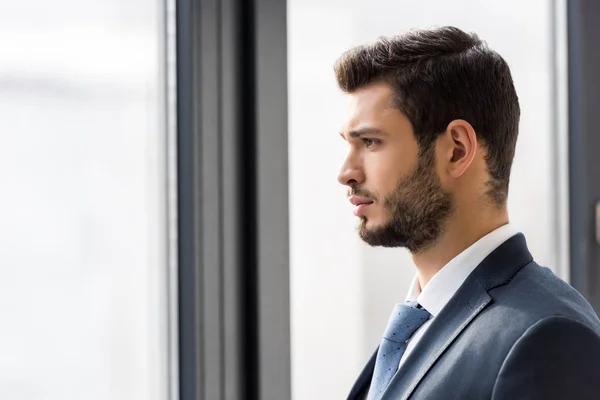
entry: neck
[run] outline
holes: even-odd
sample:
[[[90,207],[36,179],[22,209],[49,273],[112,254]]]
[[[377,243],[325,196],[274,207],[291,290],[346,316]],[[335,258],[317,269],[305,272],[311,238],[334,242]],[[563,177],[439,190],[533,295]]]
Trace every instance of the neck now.
[[[425,287],[433,277],[438,272],[450,261],[458,255],[487,234],[508,223],[508,214],[505,207],[501,210],[495,209],[482,210],[481,212],[473,212],[463,213],[457,212],[447,221],[444,233],[434,245],[420,252],[411,254],[418,271],[417,275],[421,289]]]

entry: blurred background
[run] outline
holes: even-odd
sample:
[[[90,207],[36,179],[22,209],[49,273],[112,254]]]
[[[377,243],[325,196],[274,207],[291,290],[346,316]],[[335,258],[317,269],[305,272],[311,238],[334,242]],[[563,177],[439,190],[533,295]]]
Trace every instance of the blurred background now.
[[[510,221],[525,234],[534,257],[582,293],[600,311],[600,175],[600,137],[596,131],[600,106],[599,2],[579,0],[484,1],[312,0],[59,0],[55,2],[0,0],[0,270],[0,398],[25,400],[324,399],[344,398],[378,343],[393,304],[403,300],[416,269],[403,249],[370,248],[359,240],[344,188],[335,180],[347,149],[338,134],[344,117],[346,96],[337,89],[332,63],[348,48],[411,29],[450,25],[476,33],[506,59],[512,70],[522,114],[509,198]]]
[[[164,4],[154,1],[131,1],[61,0],[50,2],[0,0],[0,172],[3,192],[0,198],[0,399],[165,399],[167,377],[166,234],[165,224],[166,136]]]

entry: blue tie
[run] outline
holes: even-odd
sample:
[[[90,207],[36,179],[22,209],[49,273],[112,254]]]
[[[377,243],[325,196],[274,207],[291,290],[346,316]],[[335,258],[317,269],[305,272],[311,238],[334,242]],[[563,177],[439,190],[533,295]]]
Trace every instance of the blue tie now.
[[[396,305],[392,313],[382,340],[378,353],[368,396],[368,400],[379,400],[382,396],[398,369],[400,360],[406,348],[406,343],[415,332],[420,327],[429,319],[430,313],[426,310],[422,308],[418,308],[418,302],[407,302],[405,303]]]

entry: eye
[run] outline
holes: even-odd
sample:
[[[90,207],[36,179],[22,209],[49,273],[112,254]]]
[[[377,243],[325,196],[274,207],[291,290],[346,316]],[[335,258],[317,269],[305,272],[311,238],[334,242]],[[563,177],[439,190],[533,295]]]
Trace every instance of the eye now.
[[[365,147],[370,148],[374,147],[375,145],[379,144],[379,141],[375,139],[363,138],[362,139],[362,140],[365,145]]]

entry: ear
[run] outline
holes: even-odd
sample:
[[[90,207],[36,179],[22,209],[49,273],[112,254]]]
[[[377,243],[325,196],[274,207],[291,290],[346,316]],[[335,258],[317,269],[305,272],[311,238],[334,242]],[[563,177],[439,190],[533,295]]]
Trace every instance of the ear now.
[[[477,139],[476,134],[471,124],[464,120],[453,120],[448,126],[446,132],[450,141],[450,159],[448,165],[448,173],[455,178],[462,176],[474,160],[477,150]]]

